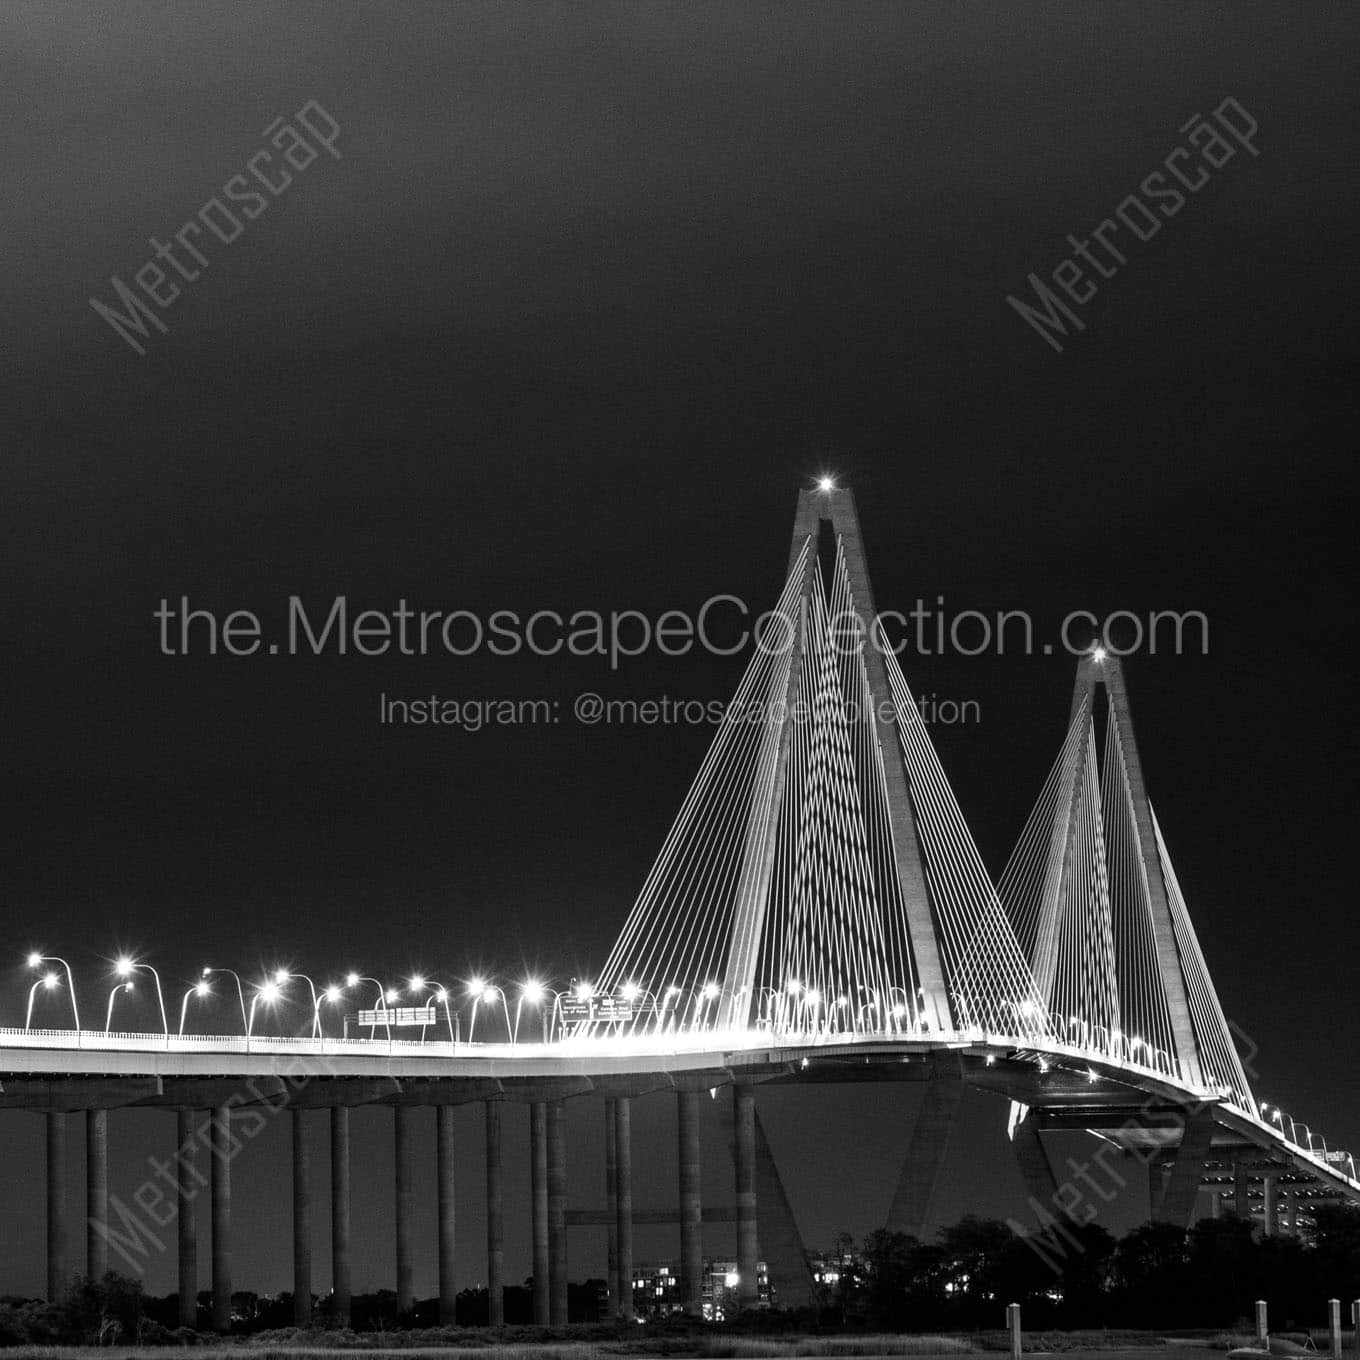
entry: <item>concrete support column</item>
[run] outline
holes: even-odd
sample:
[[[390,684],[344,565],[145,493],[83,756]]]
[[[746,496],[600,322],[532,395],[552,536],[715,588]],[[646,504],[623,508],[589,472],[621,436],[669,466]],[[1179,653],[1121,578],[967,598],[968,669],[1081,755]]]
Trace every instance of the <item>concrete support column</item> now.
[[[502,1149],[501,1136],[502,1104],[497,1101],[486,1101],[486,1199],[488,1298],[488,1319],[490,1326],[502,1325],[504,1321],[504,1289],[503,1278],[504,1260],[503,1229],[504,1215],[502,1181]]]
[[[213,1110],[211,1118],[212,1145],[211,1182],[212,1215],[211,1228],[212,1262],[212,1326],[216,1331],[230,1331],[232,1319],[231,1188],[230,1170],[232,1106],[222,1105]]]
[[[531,1205],[532,1262],[533,1280],[533,1321],[539,1325],[546,1325],[550,1320],[550,1282],[547,1111],[546,1102],[533,1102],[530,1109]]]
[[[311,1246],[312,1196],[309,1150],[306,1139],[306,1111],[295,1108],[291,1113],[292,1134],[293,1286],[293,1311],[294,1325],[303,1329],[310,1325],[312,1312],[312,1250]]]
[[[618,1097],[615,1102],[615,1121],[617,1200],[617,1271],[619,1280],[618,1315],[623,1320],[634,1319],[633,1275],[633,1231],[631,1153],[631,1097]]]
[[[700,1122],[700,1093],[696,1091],[679,1091],[677,1095],[679,1180],[681,1300],[686,1313],[692,1316],[702,1316],[702,1269],[703,1247],[702,1220],[702,1176]]]
[[[411,1106],[396,1105],[394,1109],[394,1167],[395,1211],[396,1299],[398,1318],[408,1318],[414,1307],[414,1190],[412,1161],[413,1155],[415,1110]]]
[[[447,1105],[436,1106],[437,1197],[438,1231],[439,1316],[441,1325],[453,1325],[456,1321],[456,1241],[454,1108]]]
[[[67,1127],[65,1113],[49,1112],[46,1116],[46,1157],[47,1201],[46,1205],[47,1297],[49,1301],[57,1301],[65,1284],[66,1258],[66,1228],[65,1219],[66,1197]]]
[[[177,1204],[178,1291],[177,1315],[179,1326],[196,1327],[198,1278],[196,1213],[195,1209],[197,1188],[203,1183],[196,1170],[197,1138],[196,1111],[180,1110],[176,1116],[177,1140],[176,1168]],[[198,1180],[198,1186],[191,1185],[191,1177]]]
[[[555,1100],[547,1105],[547,1157],[548,1225],[550,1265],[550,1322],[563,1324],[568,1318],[568,1263],[565,1219],[566,1199],[566,1168],[563,1101]]]
[[[618,1203],[616,1111],[617,1101],[607,1096],[604,1101],[606,1206],[607,1210],[607,1279],[609,1295],[609,1308],[611,1315],[617,1315],[620,1304],[621,1292],[618,1264],[618,1230],[617,1225]]]
[[[758,1255],[755,1148],[755,1107],[753,1086],[738,1083],[734,1088],[735,1144],[734,1150],[737,1221],[737,1265],[739,1277],[738,1293],[742,1305],[752,1305],[758,1301],[757,1259]]]
[[[337,1106],[330,1111],[331,1147],[331,1229],[332,1263],[332,1313],[335,1327],[348,1327],[351,1318],[350,1209],[350,1112],[347,1107]]]
[[[1285,1224],[1288,1235],[1297,1236],[1298,1220],[1298,1197],[1297,1192],[1291,1192],[1287,1195],[1286,1202]]]
[[[1268,1174],[1263,1177],[1263,1233],[1267,1236],[1276,1236],[1279,1230],[1278,1214],[1277,1177]]]
[[[1250,1176],[1247,1166],[1241,1162],[1236,1162],[1234,1166],[1234,1213],[1244,1221],[1251,1222],[1249,1195]]]
[[[108,1270],[108,1111],[104,1109],[86,1110],[86,1175],[87,1273],[93,1280],[101,1280]]]

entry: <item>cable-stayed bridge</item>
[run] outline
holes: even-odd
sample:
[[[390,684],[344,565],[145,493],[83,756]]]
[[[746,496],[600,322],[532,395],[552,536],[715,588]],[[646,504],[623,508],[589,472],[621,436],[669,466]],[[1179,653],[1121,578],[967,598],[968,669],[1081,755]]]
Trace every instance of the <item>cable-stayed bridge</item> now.
[[[572,992],[541,1042],[462,1042],[449,1015],[449,1040],[405,1041],[372,1027],[367,1038],[324,1038],[316,1006],[312,1038],[212,1035],[16,1030],[0,1032],[0,1105],[48,1113],[48,1286],[55,1292],[67,1263],[65,1116],[86,1113],[87,1267],[109,1263],[108,1110],[151,1106],[177,1110],[179,1164],[210,1153],[215,1319],[224,1326],[230,1295],[230,1151],[233,1110],[286,1109],[293,1113],[295,1254],[299,1319],[311,1305],[311,1182],[302,1130],[311,1111],[331,1112],[333,1309],[348,1312],[348,1110],[369,1103],[395,1108],[398,1306],[413,1304],[411,1119],[436,1108],[441,1307],[452,1311],[453,1107],[485,1102],[490,1315],[497,1320],[502,1259],[501,1114],[508,1101],[529,1106],[536,1317],[565,1321],[568,1227],[605,1226],[611,1241],[611,1287],[621,1313],[631,1313],[631,1100],[654,1091],[675,1091],[680,1144],[679,1223],[685,1306],[697,1308],[704,1222],[735,1222],[742,1296],[754,1301],[758,1252],[788,1299],[807,1286],[796,1223],[755,1111],[761,1083],[915,1081],[925,1090],[886,1222],[901,1231],[923,1232],[966,1086],[1009,1100],[1008,1130],[1039,1227],[1083,1220],[1083,1195],[1058,1173],[1044,1134],[1086,1129],[1124,1172],[1146,1167],[1151,1216],[1184,1225],[1199,1210],[1255,1217],[1266,1234],[1303,1226],[1318,1200],[1360,1201],[1353,1161],[1259,1100],[1216,991],[1144,780],[1121,663],[1098,648],[1080,660],[1067,730],[1012,856],[995,884],[983,864],[900,665],[878,622],[852,493],[826,485],[800,494],[786,576],[735,696],[600,974]],[[609,1204],[602,1210],[569,1209],[562,1130],[568,1107],[589,1095],[604,1096]],[[703,1206],[698,1156],[701,1091],[732,1086],[735,1206]],[[193,1193],[177,1186],[182,1311],[197,1292]]]

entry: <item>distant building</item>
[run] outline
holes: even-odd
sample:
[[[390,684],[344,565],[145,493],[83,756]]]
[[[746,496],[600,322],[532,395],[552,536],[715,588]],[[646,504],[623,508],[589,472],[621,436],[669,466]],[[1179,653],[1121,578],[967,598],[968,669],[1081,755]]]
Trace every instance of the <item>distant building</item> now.
[[[634,1307],[639,1318],[654,1319],[684,1312],[678,1262],[669,1261],[636,1265],[634,1271]],[[739,1307],[740,1279],[735,1261],[709,1259],[704,1262],[702,1299],[703,1317],[710,1321],[722,1321],[735,1314]],[[773,1299],[766,1262],[757,1262],[757,1308],[772,1307]]]

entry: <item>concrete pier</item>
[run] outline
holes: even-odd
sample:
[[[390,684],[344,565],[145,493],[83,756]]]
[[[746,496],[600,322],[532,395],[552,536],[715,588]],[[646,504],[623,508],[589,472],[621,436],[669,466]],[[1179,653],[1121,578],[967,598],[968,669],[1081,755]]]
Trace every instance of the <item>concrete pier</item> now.
[[[677,1095],[680,1232],[681,1299],[686,1315],[702,1316],[703,1258],[702,1207],[702,1173],[700,1127],[700,1093],[696,1091],[679,1091]]]
[[[530,1107],[531,1224],[533,1297],[533,1319],[536,1325],[546,1325],[550,1319],[550,1280],[547,1127],[547,1107],[545,1102],[533,1102]]]
[[[104,1109],[88,1109],[86,1113],[86,1182],[87,1274],[94,1280],[101,1280],[108,1270],[108,1111]]]
[[[349,1326],[351,1312],[350,1217],[350,1111],[346,1106],[336,1106],[330,1111],[331,1157],[332,1316],[336,1327]]]
[[[566,1166],[563,1101],[554,1099],[547,1105],[547,1164],[550,1303],[550,1323],[565,1323],[568,1315],[568,1262],[565,1218],[566,1202]]]
[[[176,1113],[176,1162],[178,1290],[177,1319],[180,1326],[196,1327],[198,1279],[196,1197],[203,1181],[196,1168],[198,1124],[197,1111],[179,1109]]]
[[[415,1110],[411,1106],[396,1105],[394,1109],[394,1156],[396,1299],[398,1318],[408,1318],[414,1307],[414,1190],[412,1160],[413,1154]]]
[[[617,1316],[625,1321],[634,1319],[633,1224],[632,1194],[631,1121],[631,1098],[619,1096],[615,1102],[615,1150],[617,1193],[617,1269],[619,1288]]]
[[[307,1142],[306,1111],[295,1109],[291,1112],[292,1156],[293,1278],[293,1317],[295,1327],[310,1326],[312,1311],[312,1252],[311,1243],[312,1197],[309,1148]]]
[[[221,1104],[212,1113],[211,1199],[212,1203],[211,1234],[212,1258],[212,1325],[215,1330],[226,1332],[230,1330],[232,1319],[231,1186],[231,1106]]]
[[[604,1117],[605,1175],[607,1224],[606,1229],[607,1263],[607,1279],[610,1315],[617,1315],[621,1293],[618,1265],[618,1239],[617,1224],[618,1202],[616,1112],[616,1099],[607,1096],[603,1101]]]
[[[502,1325],[504,1321],[504,1287],[503,1280],[504,1258],[503,1235],[504,1210],[503,1205],[501,1128],[502,1106],[499,1101],[487,1101],[486,1106],[486,1201],[488,1308],[489,1325]]]
[[[438,1227],[439,1318],[442,1325],[453,1325],[456,1321],[456,1224],[455,1191],[456,1166],[454,1128],[454,1106],[442,1105],[436,1107],[437,1207]]]
[[[739,1279],[738,1290],[739,1299],[744,1306],[756,1304],[758,1297],[757,1261],[758,1257],[755,1146],[755,1108],[753,1087],[745,1082],[734,1085],[734,1150],[737,1221],[737,1263]]]
[[[46,1171],[47,1187],[46,1220],[47,1277],[46,1286],[48,1301],[56,1301],[66,1285],[66,1229],[65,1220],[67,1169],[67,1135],[66,1114],[50,1111],[46,1116]]]

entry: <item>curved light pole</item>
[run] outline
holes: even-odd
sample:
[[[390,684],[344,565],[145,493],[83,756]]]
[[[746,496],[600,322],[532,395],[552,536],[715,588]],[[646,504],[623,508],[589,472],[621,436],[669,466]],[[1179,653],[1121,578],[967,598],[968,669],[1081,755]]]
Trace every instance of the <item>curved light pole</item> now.
[[[473,1022],[474,1026],[479,1002],[484,1002],[489,1006],[493,1005],[495,996],[500,998],[507,1029],[507,1036],[511,1036],[512,1024],[507,999],[504,991],[499,985],[492,983],[487,983],[473,1002]],[[472,1030],[470,1026],[469,1042],[472,1042]]]
[[[178,1033],[179,1037],[183,1037],[185,1026],[189,999],[193,996],[201,998],[211,995],[211,986],[205,979],[201,978],[198,982],[185,991],[182,999]]]
[[[109,993],[104,1034],[108,1036],[110,1032],[114,1001],[120,991],[131,992],[135,990],[133,981],[129,980],[115,985]]]
[[[324,1041],[325,1037],[324,1028],[320,1020],[320,1007],[323,1002],[338,1006],[344,1002],[345,988],[339,984],[332,983],[326,986],[316,997],[314,1001],[314,1030],[316,1037]]]
[[[37,969],[44,963],[52,963],[59,964],[65,971],[69,988],[75,1028],[79,1034],[81,1028],[73,976],[70,966],[64,959],[57,956],[48,956],[38,951],[33,951],[28,957],[27,961],[30,969]]]
[[[154,980],[162,1023],[164,1036],[168,1039],[169,1035],[164,998],[159,975],[152,965],[132,960],[126,956],[122,956],[115,962],[115,974],[125,980],[130,980],[135,971],[142,971],[150,973]]]
[[[697,1031],[703,1021],[703,1014],[707,1003],[721,997],[721,988],[715,982],[708,982],[695,994],[692,1019],[690,1025],[691,1032]]]
[[[60,983],[59,975],[49,971],[34,982],[29,991],[27,1005],[25,1027],[26,1034],[30,1029],[36,991],[42,988],[49,991],[55,989]]]
[[[517,1043],[522,1010],[526,1003],[532,1008],[541,1009],[551,991],[543,982],[531,979],[521,985],[515,1010],[514,1023],[512,1030],[512,1043]],[[543,1012],[544,1043],[548,1043],[548,1012]],[[550,993],[555,997],[557,993]]]
[[[454,1020],[450,1000],[450,989],[439,983],[422,975],[417,975],[410,978],[409,989],[413,995],[420,996],[427,990],[432,993],[432,1001],[435,1005],[444,1007],[450,1043],[456,1043]],[[424,1036],[424,1027],[422,1027],[422,1043]]]
[[[282,994],[280,985],[273,980],[269,980],[259,985],[252,997],[248,1013],[246,1025],[246,1039],[248,1048],[253,1032],[253,1023],[258,1003],[263,1000],[267,1005],[271,1006],[279,1000]]]
[[[239,975],[235,970],[228,968],[204,967],[201,976],[205,979],[216,973],[222,973],[230,976],[234,979],[240,1005],[243,1028],[248,1030],[249,1024],[243,986]]]
[[[467,994],[471,999],[471,1017],[469,1031],[469,1045],[474,1041],[475,1029],[478,1007],[487,984],[480,978],[475,978],[468,984]]]
[[[369,982],[376,988],[377,1004],[374,1012],[382,1015],[389,1044],[392,1038],[390,1020],[387,1007],[386,990],[377,979],[351,972],[346,976],[346,987],[353,988]],[[370,1039],[376,1038],[376,1020],[370,1027]]]
[[[319,1006],[318,993],[315,983],[308,975],[281,968],[274,972],[274,982],[281,988],[287,984],[290,980],[299,979],[307,983],[313,1007],[313,1038],[320,1038]]]

